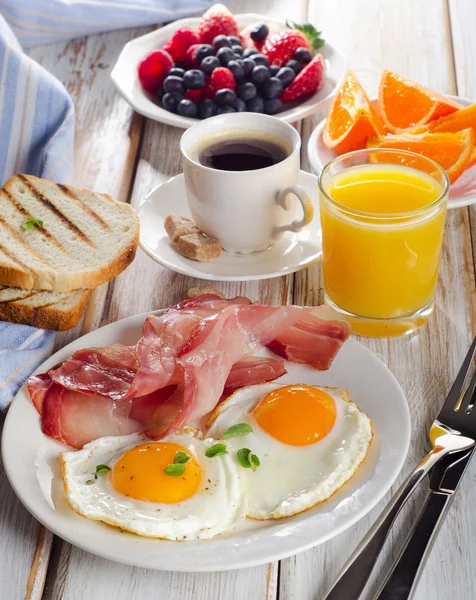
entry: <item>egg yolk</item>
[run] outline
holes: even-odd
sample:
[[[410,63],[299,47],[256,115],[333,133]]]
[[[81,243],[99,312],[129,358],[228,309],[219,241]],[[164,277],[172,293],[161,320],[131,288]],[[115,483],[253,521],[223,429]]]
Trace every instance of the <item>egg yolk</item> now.
[[[116,463],[111,472],[111,482],[116,491],[123,495],[140,500],[159,503],[178,503],[191,497],[198,489],[201,479],[201,468],[195,459],[188,450],[177,444],[161,442],[152,442],[138,446],[127,451]],[[167,465],[173,464],[177,452],[184,452],[191,458],[184,465],[185,469],[184,473],[177,477],[165,474],[164,470]]]
[[[271,436],[283,443],[295,446],[303,446],[312,444],[325,437],[333,428],[336,417],[336,409],[334,400],[330,395],[321,390],[304,385],[291,385],[276,389],[267,394],[254,410],[253,414],[259,426]]]

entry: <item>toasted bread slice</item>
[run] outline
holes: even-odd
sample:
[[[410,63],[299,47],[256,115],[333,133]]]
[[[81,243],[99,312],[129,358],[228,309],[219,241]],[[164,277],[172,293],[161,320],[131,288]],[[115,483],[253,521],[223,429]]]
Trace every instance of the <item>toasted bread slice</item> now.
[[[28,175],[14,175],[0,191],[0,284],[24,289],[47,290],[63,293],[85,288],[93,288],[112,279],[125,269],[134,258],[139,240],[139,221],[137,213],[127,204],[118,202],[108,195],[63,185]]]
[[[0,320],[30,325],[35,327],[62,331],[74,327],[80,319],[86,307],[91,294],[91,290],[77,290],[70,293],[59,293],[46,291],[26,290],[0,286]]]

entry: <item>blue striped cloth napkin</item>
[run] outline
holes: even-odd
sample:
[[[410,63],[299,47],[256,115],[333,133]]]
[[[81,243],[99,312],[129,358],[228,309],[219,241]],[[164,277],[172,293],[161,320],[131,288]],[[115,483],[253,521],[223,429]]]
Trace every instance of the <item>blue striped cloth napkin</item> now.
[[[62,84],[42,67],[23,53],[22,48],[70,39],[92,33],[174,20],[190,14],[203,12],[211,4],[211,0],[33,0],[0,0],[0,182],[2,186],[14,173],[28,173],[65,183],[71,182],[73,169],[74,125],[74,109],[71,99]],[[52,352],[55,333],[25,326],[0,322],[0,409],[7,408],[19,387],[36,367]]]

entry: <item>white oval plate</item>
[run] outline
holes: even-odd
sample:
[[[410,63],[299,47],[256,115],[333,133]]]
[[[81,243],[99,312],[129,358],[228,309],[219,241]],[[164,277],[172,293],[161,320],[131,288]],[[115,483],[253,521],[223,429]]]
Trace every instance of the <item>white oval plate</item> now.
[[[476,164],[464,173],[456,182],[451,185],[448,203],[448,208],[450,209],[468,206],[476,203]],[[325,123],[325,118],[314,129],[309,139],[307,148],[309,161],[312,171],[318,176],[325,165],[338,156],[336,153],[326,147],[323,140],[323,131]],[[464,107],[469,106],[475,102],[456,96],[448,95],[449,98],[458,102]],[[376,105],[378,100],[372,97],[372,102]]]
[[[247,519],[234,531],[203,542],[174,542],[144,538],[118,530],[103,523],[82,518],[72,511],[66,503],[58,463],[58,454],[67,448],[41,433],[39,416],[29,399],[26,386],[22,387],[9,409],[4,426],[2,441],[2,456],[8,478],[17,495],[29,511],[46,527],[65,540],[87,551],[108,559],[140,567],[164,570],[194,572],[236,569],[267,563],[304,551],[334,537],[355,523],[377,504],[389,489],[401,469],[407,453],[410,437],[410,417],[405,397],[397,381],[385,365],[373,354],[354,339],[350,339],[344,345],[329,371],[321,372],[304,365],[287,363],[288,374],[279,380],[282,384],[295,382],[342,387],[349,390],[351,397],[372,418],[375,434],[368,456],[353,478],[327,501],[299,515],[276,521],[255,521]],[[146,314],[127,318],[94,331],[68,345],[44,362],[37,372],[45,372],[80,348],[105,345],[117,342],[132,344],[138,339]]]
[[[307,267],[321,258],[322,244],[319,214],[317,177],[301,170],[298,183],[308,194],[314,205],[314,217],[311,223],[298,233],[287,232],[271,247],[264,251],[246,255],[235,255],[224,252],[219,258],[208,262],[200,262],[185,258],[176,252],[172,247],[164,227],[164,220],[170,214],[178,214],[192,218],[187,202],[183,173],[160,185],[149,193],[139,210],[141,228],[140,235],[140,246],[154,260],[173,271],[192,277],[217,281],[242,281],[257,280],[285,275]]]
[[[111,73],[111,77],[118,90],[124,98],[138,113],[157,121],[181,128],[187,128],[196,123],[197,119],[188,118],[166,111],[157,104],[153,102],[143,90],[138,80],[137,73],[137,66],[147,54],[163,46],[177,29],[184,26],[197,28],[201,18],[188,18],[175,21],[168,25],[131,41],[125,45]],[[325,79],[320,89],[305,101],[295,105],[275,116],[289,123],[305,118],[317,110],[328,99],[332,96],[344,77],[347,66],[347,61],[341,52],[327,42],[320,50],[326,65],[326,72]],[[284,30],[286,26],[284,22],[276,21],[260,14],[251,13],[235,15],[240,29],[257,22],[264,22],[277,25]]]

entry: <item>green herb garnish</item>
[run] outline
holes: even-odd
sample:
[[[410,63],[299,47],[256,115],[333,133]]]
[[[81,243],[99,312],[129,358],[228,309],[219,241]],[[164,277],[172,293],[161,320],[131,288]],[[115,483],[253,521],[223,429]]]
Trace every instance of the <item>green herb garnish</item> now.
[[[247,423],[241,423],[234,425],[227,429],[222,436],[225,440],[233,437],[237,437],[248,434],[248,433],[252,432],[252,426]]]
[[[101,465],[97,465],[96,468],[95,474],[104,474],[110,471],[111,470],[110,467],[104,464],[99,464]]]
[[[210,458],[227,454],[228,452],[225,445],[226,444],[218,443],[210,447],[206,450],[205,455]]]
[[[21,225],[20,227],[22,231],[30,230],[36,227],[39,228],[43,228],[44,222],[41,220],[31,216],[29,216]]]
[[[180,452],[177,452],[175,457],[174,460],[174,464],[184,464],[186,463],[190,460],[190,456],[183,452],[179,451]]]
[[[246,448],[241,448],[243,449],[238,450],[236,457],[238,462],[241,466],[245,468],[251,468],[254,472],[259,465],[260,467],[260,460],[256,455],[252,453],[250,449]]]
[[[185,471],[186,470],[184,464],[176,463],[175,464],[171,464],[167,465],[164,469],[164,473],[167,475],[174,477],[180,477]]]

